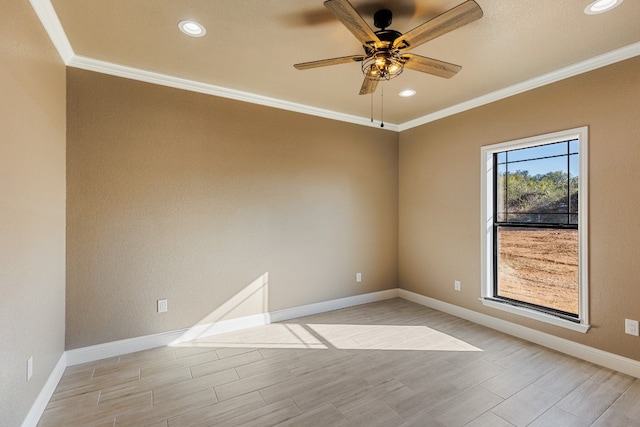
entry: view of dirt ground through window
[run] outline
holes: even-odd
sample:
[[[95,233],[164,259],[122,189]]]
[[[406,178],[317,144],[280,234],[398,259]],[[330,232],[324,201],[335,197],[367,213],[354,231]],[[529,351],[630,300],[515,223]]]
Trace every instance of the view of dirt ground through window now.
[[[497,295],[559,310],[577,315],[579,306],[578,283],[579,276],[578,263],[578,230],[514,228],[499,228],[498,237],[498,247],[499,263]]]

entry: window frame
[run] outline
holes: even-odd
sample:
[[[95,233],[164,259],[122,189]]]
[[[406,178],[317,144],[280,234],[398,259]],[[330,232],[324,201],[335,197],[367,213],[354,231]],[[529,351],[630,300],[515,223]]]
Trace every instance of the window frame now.
[[[589,330],[588,271],[588,126],[489,145],[481,147],[481,294],[481,301],[486,306],[583,333]],[[578,270],[579,278],[578,295],[579,299],[577,319],[570,319],[524,305],[515,304],[503,299],[498,299],[494,293],[494,260],[495,256],[494,247],[494,153],[566,141],[577,138],[579,146],[578,221]]]

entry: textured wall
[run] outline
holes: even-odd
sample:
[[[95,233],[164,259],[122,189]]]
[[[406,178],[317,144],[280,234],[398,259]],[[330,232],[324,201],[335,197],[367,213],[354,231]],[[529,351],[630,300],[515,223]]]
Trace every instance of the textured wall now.
[[[640,340],[624,333],[624,318],[640,319],[640,265],[638,261],[640,236],[638,217],[640,210],[640,127],[637,122],[640,103],[640,58],[635,58],[406,131],[400,135],[399,235],[400,286],[423,295],[527,326],[640,361]],[[480,146],[586,125],[589,127],[589,168],[590,322],[593,328],[585,335],[484,307],[480,301]],[[462,280],[462,292],[454,292],[454,279]]]
[[[73,69],[68,69],[67,320],[67,349],[192,326],[199,323],[237,317],[397,287],[397,133],[359,126]],[[169,312],[156,314],[156,299],[168,298]],[[363,272],[363,282],[355,282],[356,272]]]
[[[19,426],[64,351],[65,252],[65,68],[28,1],[4,1],[0,18],[0,295],[0,426]],[[33,378],[26,382],[26,365],[28,357],[34,357]]]

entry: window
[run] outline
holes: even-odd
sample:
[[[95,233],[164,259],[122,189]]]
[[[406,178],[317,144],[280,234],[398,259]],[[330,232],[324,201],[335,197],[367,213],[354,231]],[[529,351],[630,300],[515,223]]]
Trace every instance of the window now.
[[[588,331],[587,238],[587,127],[482,147],[482,300],[485,305],[582,332]]]

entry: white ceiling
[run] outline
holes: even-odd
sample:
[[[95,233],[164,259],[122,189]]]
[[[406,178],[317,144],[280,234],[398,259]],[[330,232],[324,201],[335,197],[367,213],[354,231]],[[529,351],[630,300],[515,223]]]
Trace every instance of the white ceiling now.
[[[626,0],[611,12],[587,16],[583,11],[590,0],[476,0],[485,14],[482,18],[413,49],[414,53],[462,65],[462,70],[450,80],[408,70],[395,79],[380,85],[374,95],[358,96],[363,77],[358,62],[302,71],[292,68],[295,63],[363,53],[360,43],[324,6],[320,0],[30,0],[66,64],[71,66],[348,121],[370,125],[371,110],[378,126],[383,103],[385,124],[388,129],[402,130],[454,113],[640,54],[640,0]],[[392,28],[403,33],[459,4],[463,0],[351,0],[352,4],[373,28],[372,16],[376,10],[387,8],[395,12]],[[202,38],[189,38],[178,30],[177,23],[186,19],[196,20],[206,27],[208,33]],[[406,88],[416,89],[417,95],[411,98],[400,98],[397,93]]]

